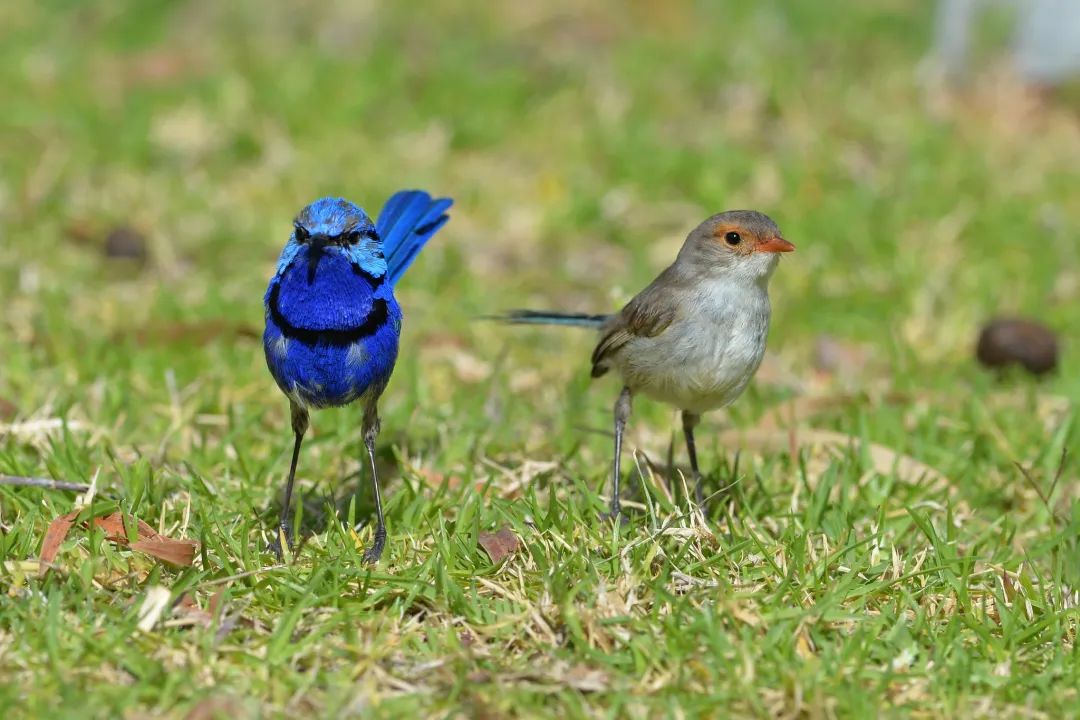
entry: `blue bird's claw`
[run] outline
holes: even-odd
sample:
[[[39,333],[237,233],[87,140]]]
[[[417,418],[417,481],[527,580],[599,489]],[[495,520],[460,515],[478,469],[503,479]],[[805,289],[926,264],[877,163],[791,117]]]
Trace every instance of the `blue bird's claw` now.
[[[268,543],[268,549],[275,554],[279,562],[284,562],[286,559],[286,553],[291,554],[294,539],[291,527],[288,523],[283,523],[279,527],[277,532],[272,540]]]
[[[387,535],[384,528],[379,528],[376,532],[372,545],[366,549],[363,558],[365,563],[374,564],[379,561],[384,550]]]

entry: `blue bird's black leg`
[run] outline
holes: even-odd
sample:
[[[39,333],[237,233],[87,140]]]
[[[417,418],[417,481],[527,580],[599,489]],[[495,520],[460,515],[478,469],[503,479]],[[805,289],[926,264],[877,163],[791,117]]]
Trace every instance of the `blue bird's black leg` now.
[[[380,429],[380,422],[377,411],[377,397],[366,406],[363,422],[363,429],[364,441],[369,458],[371,475],[371,480],[376,516],[376,526],[372,545],[364,552],[364,561],[370,563],[377,563],[383,552],[387,536],[375,456],[375,442]]]
[[[291,407],[291,422],[295,437],[294,447],[291,462],[279,523],[279,531],[271,544],[271,548],[279,559],[283,559],[282,537],[286,546],[291,549],[293,542],[293,533],[291,525],[291,500],[300,450],[303,438],[309,423],[309,414],[305,408],[294,401],[290,401]]]
[[[700,415],[683,410],[682,415],[682,423],[692,474],[692,478],[694,485],[696,502],[700,508],[704,501],[703,494],[702,479],[698,464],[694,434],[694,429],[700,420]]]
[[[621,516],[620,489],[621,467],[621,455],[624,430],[630,416],[632,395],[629,387],[624,387],[621,392],[614,406],[614,421],[615,439],[612,492],[609,508],[609,512],[604,515],[604,519],[612,519],[619,520]]]

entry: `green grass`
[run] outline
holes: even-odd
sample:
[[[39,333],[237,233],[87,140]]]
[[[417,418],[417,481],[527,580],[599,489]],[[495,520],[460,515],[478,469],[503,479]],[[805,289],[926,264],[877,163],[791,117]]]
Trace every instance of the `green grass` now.
[[[918,67],[930,35],[930,11],[902,2],[572,2],[400,4],[304,2],[287,11],[251,3],[78,3],[13,1],[0,6],[0,289],[1,473],[99,482],[93,514],[122,510],[171,535],[201,542],[194,567],[177,571],[76,526],[44,579],[19,569],[37,558],[48,522],[73,508],[73,493],[0,486],[0,712],[4,717],[281,716],[759,716],[1066,716],[1080,713],[1077,631],[1080,362],[1067,332],[1061,372],[1046,381],[990,378],[970,357],[979,322],[997,312],[1030,313],[1064,332],[1080,327],[1080,211],[1076,183],[1080,138],[1075,106],[1034,105],[995,67],[956,97],[922,87]],[[614,380],[587,381],[589,334],[476,324],[474,317],[513,306],[613,310],[672,259],[684,234],[707,214],[734,206],[766,210],[798,247],[773,277],[772,355],[747,396],[700,427],[699,449],[711,489],[736,481],[732,495],[698,518],[663,472],[628,481],[632,521],[620,531],[596,518],[606,499]],[[287,406],[266,371],[259,344],[263,292],[294,212],[319,194],[344,194],[372,210],[403,185],[455,196],[454,216],[400,285],[406,316],[402,356],[384,400],[380,453],[391,537],[382,564],[360,564],[370,507],[356,408],[316,413],[299,471],[306,542],[286,567],[265,552],[291,447]],[[663,465],[677,424],[670,409],[638,401],[627,445]],[[138,629],[139,609],[154,585],[215,611],[208,626],[178,627],[179,606],[146,632]],[[145,234],[150,257],[145,266],[104,257],[104,236],[121,224]],[[824,333],[867,356],[832,374],[814,369],[814,345]],[[507,526],[521,538],[520,552],[496,566],[477,545],[478,533]],[[1052,485],[1064,448],[1073,453]],[[824,430],[848,439],[821,444]]]

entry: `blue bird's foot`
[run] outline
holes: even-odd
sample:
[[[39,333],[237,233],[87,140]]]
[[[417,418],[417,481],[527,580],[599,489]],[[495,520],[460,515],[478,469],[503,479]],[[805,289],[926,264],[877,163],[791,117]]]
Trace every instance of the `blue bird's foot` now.
[[[372,545],[366,549],[363,558],[365,563],[374,564],[379,561],[384,550],[387,534],[384,527],[377,527]]]
[[[268,549],[275,554],[279,562],[284,562],[284,550],[287,549],[291,552],[294,545],[294,536],[290,523],[285,522],[280,525],[274,537],[268,544]]]

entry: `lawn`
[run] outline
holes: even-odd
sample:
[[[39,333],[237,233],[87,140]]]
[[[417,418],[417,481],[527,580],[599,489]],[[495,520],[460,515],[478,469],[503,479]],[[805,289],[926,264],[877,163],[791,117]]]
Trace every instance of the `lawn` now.
[[[0,340],[0,473],[96,484],[48,569],[37,563],[51,521],[77,508],[77,492],[0,485],[0,716],[15,717],[538,716],[1060,717],[1080,714],[1078,439],[1080,288],[1080,115],[1075,104],[1026,94],[988,53],[969,86],[955,93],[929,83],[922,62],[932,34],[932,8],[897,0],[460,3],[126,1],[111,3],[11,0],[0,5]],[[358,408],[316,412],[301,459],[302,543],[284,564],[268,552],[292,445],[287,404],[268,374],[260,345],[263,293],[296,211],[321,194],[347,195],[373,213],[401,186],[455,197],[451,219],[399,285],[405,324],[398,367],[383,400],[379,454],[391,537],[381,564],[361,563],[371,510]],[[685,234],[708,214],[737,206],[767,211],[797,247],[773,276],[770,353],[750,391],[728,411],[707,415],[697,438],[711,503],[703,515],[685,500],[686,461],[674,410],[639,399],[624,455],[630,521],[620,528],[597,517],[607,501],[615,379],[588,380],[592,336],[583,330],[504,327],[477,318],[515,306],[602,312],[616,309],[673,259]],[[1061,370],[1045,379],[987,373],[972,357],[979,325],[998,313],[1032,315],[1063,335]],[[193,565],[176,567],[129,546],[137,518],[165,537],[197,541]],[[481,536],[506,528],[520,545],[498,563],[481,547]],[[128,524],[111,534],[91,521],[120,512]]]

